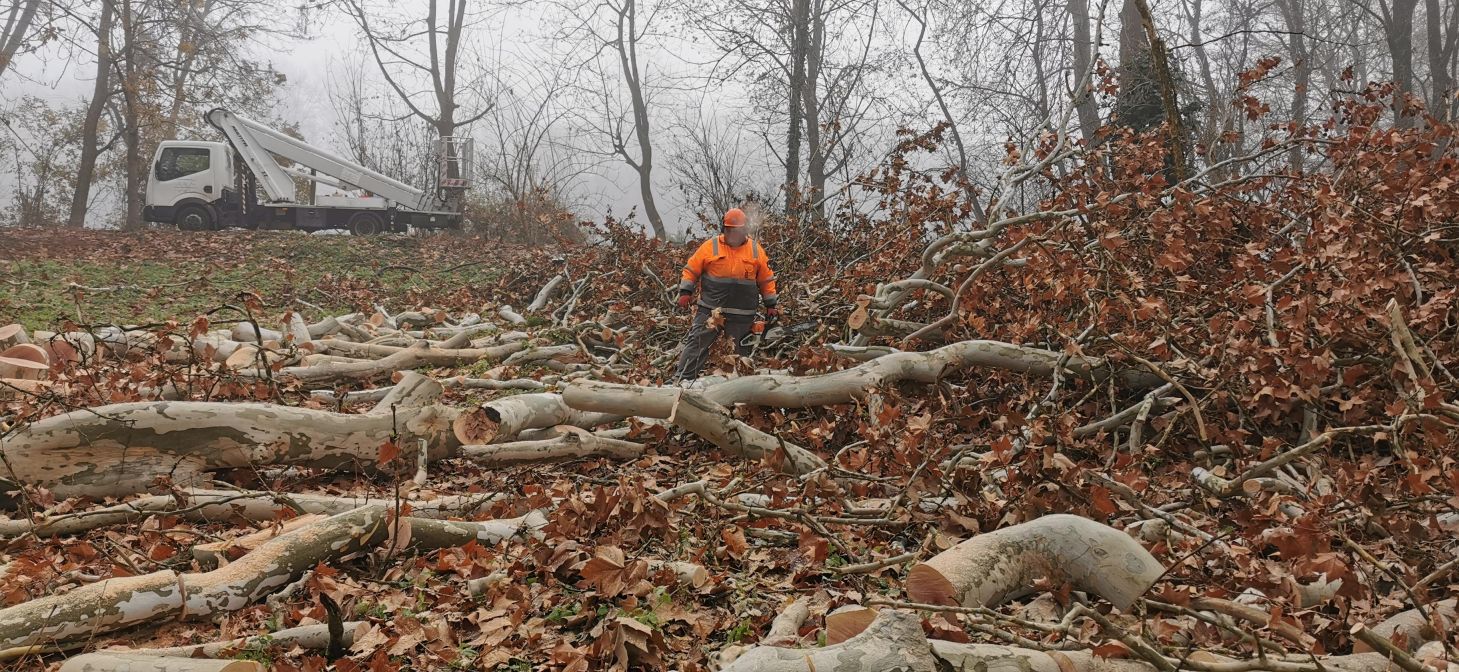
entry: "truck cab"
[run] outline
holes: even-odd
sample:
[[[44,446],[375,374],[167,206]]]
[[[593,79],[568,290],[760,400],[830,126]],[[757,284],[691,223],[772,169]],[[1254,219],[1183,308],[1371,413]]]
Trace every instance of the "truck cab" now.
[[[229,198],[235,181],[231,146],[221,142],[185,141],[164,141],[158,146],[147,182],[143,215],[147,221],[175,223],[183,230],[206,230],[219,228],[226,191]]]

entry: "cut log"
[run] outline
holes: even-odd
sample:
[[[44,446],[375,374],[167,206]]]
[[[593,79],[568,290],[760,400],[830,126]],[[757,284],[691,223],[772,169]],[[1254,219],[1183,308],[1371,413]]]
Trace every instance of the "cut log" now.
[[[626,417],[622,414],[592,412],[575,409],[567,404],[562,395],[546,393],[516,395],[488,402],[472,412],[462,414],[455,420],[454,433],[468,444],[486,444],[512,441],[523,431],[566,425],[585,428],[622,421]]]
[[[48,377],[50,368],[50,356],[43,347],[34,344],[26,343],[12,346],[0,352],[0,378],[11,378],[27,380],[40,380]]]
[[[525,463],[544,463],[598,457],[607,457],[620,460],[635,459],[643,455],[645,448],[642,444],[604,437],[573,427],[557,438],[535,441],[520,441],[488,445],[463,445],[460,450],[463,456],[483,466],[494,467]]]
[[[447,521],[410,516],[405,519],[410,526],[410,545],[420,550],[463,546],[473,541],[489,548],[509,539],[526,540],[543,538],[541,530],[549,524],[544,512],[535,510],[516,518],[481,521]]]
[[[723,405],[744,404],[792,408],[841,404],[866,397],[872,390],[901,381],[932,383],[965,368],[980,367],[1019,372],[1040,376],[1048,376],[1063,354],[1058,352],[994,341],[971,340],[955,343],[929,352],[897,352],[883,355],[850,369],[813,376],[758,375],[735,378],[709,387],[705,392],[709,399]],[[1165,381],[1147,370],[1123,369],[1112,372],[1105,360],[1071,356],[1064,366],[1072,375],[1091,380],[1103,380],[1113,375],[1121,385],[1136,389],[1156,388]]]
[[[367,506],[282,535],[228,566],[210,572],[181,574],[167,570],[139,576],[101,580],[62,594],[53,594],[0,610],[0,648],[13,648],[99,635],[139,623],[175,616],[204,617],[243,608],[315,565],[367,547],[385,538],[385,507]]]
[[[291,338],[294,346],[302,348],[308,347],[312,349],[313,338],[308,326],[304,321],[301,315],[296,312],[291,312],[288,324],[288,334]]]
[[[1096,594],[1122,609],[1127,609],[1164,574],[1164,568],[1142,545],[1121,531],[1076,515],[1057,514],[977,536],[911,568],[904,585],[910,599],[918,603],[980,607],[993,606],[1031,591],[1035,580],[1046,577],[1056,582],[1069,580],[1076,589]]]
[[[522,342],[510,342],[487,347],[450,349],[433,347],[428,342],[418,341],[407,347],[352,342],[335,339],[326,339],[320,342],[333,354],[364,359],[384,359],[414,348],[418,349],[414,355],[420,365],[443,366],[463,366],[483,361],[498,362],[528,346]]]
[[[27,331],[23,325],[16,323],[0,326],[0,352],[15,345],[30,343],[31,340]]]
[[[810,669],[819,672],[878,672],[896,670],[903,672],[935,672],[938,668],[931,646],[923,632],[919,618],[909,613],[889,610],[884,612],[862,633],[841,643],[816,649],[796,649],[758,645],[739,657],[721,672],[805,672]]]
[[[593,381],[575,381],[563,392],[563,398],[569,406],[583,410],[666,419],[728,451],[749,459],[761,459],[783,449],[785,456],[782,469],[788,473],[803,474],[826,467],[822,459],[806,449],[765,433],[731,417],[729,411],[698,391],[679,388],[634,386]]]
[[[282,332],[264,328],[255,329],[254,325],[248,322],[238,322],[231,328],[231,336],[234,341],[257,344],[262,341],[277,341],[282,340],[284,335]]]
[[[1411,609],[1392,616],[1371,628],[1372,634],[1391,641],[1395,634],[1402,635],[1405,641],[1404,649],[1409,652],[1415,651],[1425,643],[1437,640],[1446,633],[1452,632],[1455,624],[1459,622],[1459,598],[1452,598],[1428,604],[1426,608],[1439,619],[1445,628],[1444,632],[1436,632],[1419,609]],[[1374,650],[1368,643],[1361,640],[1354,642],[1354,653],[1370,652]]]
[[[258,662],[242,660],[197,659],[184,657],[165,657],[119,652],[99,652],[72,657],[62,664],[59,672],[265,672],[266,668]]]
[[[844,605],[827,614],[825,619],[826,637],[826,644],[836,644],[846,641],[859,634],[872,624],[878,614],[877,610],[857,605]]]
[[[511,324],[520,326],[527,324],[527,320],[513,309],[510,305],[503,305],[497,310],[498,315]]]
[[[459,410],[437,406],[397,409],[397,413],[351,415],[294,407],[254,403],[185,402],[148,402],[110,405],[53,416],[20,429],[7,439],[0,450],[10,468],[5,475],[20,482],[0,483],[0,493],[22,484],[50,487],[58,497],[89,496],[124,496],[146,491],[158,476],[170,476],[174,482],[185,486],[206,470],[284,464],[334,468],[359,464],[376,465],[381,447],[393,436],[406,445],[424,437],[432,447],[432,460],[449,457],[461,443],[450,428]]]
[[[689,587],[697,589],[706,585],[710,577],[708,571],[701,565],[689,562],[675,561],[664,561],[656,559],[647,559],[650,570],[655,572],[666,570],[673,572],[678,582]]]
[[[0,401],[22,398],[28,395],[38,395],[49,391],[52,385],[50,381],[26,379],[0,378]]]

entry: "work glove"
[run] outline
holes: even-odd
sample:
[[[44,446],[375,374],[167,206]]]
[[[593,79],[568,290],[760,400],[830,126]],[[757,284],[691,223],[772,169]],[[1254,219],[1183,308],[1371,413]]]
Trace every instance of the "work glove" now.
[[[677,305],[679,309],[686,310],[690,307],[692,300],[692,295],[688,293],[681,293],[677,300]]]
[[[767,317],[772,318],[778,318],[782,315],[781,310],[777,307],[767,307],[766,312]]]

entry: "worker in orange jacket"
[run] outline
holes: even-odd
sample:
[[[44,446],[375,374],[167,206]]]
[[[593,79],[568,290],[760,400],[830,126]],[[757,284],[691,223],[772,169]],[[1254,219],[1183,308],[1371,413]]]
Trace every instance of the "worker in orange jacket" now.
[[[704,242],[690,258],[683,269],[677,306],[686,311],[691,305],[696,285],[701,289],[696,316],[684,342],[675,377],[679,381],[696,379],[706,362],[710,348],[722,332],[733,338],[737,353],[748,356],[750,350],[742,341],[751,331],[758,304],[765,304],[767,316],[778,317],[776,282],[763,248],[747,234],[745,213],[738,207],[725,212],[721,234]],[[707,323],[715,308],[723,315],[723,327],[713,328]]]

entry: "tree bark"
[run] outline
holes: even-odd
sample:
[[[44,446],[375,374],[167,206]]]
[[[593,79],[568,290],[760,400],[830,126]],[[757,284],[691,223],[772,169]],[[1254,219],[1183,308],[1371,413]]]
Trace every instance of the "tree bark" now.
[[[795,474],[804,474],[826,466],[823,460],[808,450],[765,433],[731,417],[728,410],[698,391],[679,388],[657,388],[579,380],[568,387],[561,396],[567,405],[580,410],[666,419],[711,442],[720,448],[750,459],[761,459],[783,450],[785,457],[781,470]]]
[[[1414,90],[1413,57],[1413,28],[1414,16],[1418,0],[1393,0],[1391,8],[1380,2],[1384,11],[1384,32],[1392,62],[1392,68],[1395,87],[1393,105],[1395,126],[1402,128],[1414,127],[1418,120],[1405,112],[1408,97]]]
[[[1432,83],[1430,107],[1430,114],[1440,119],[1453,120],[1453,113],[1456,108],[1454,74],[1451,68],[1456,50],[1459,46],[1459,12],[1450,5],[1448,15],[1449,23],[1446,31],[1444,26],[1445,12],[1440,0],[1425,0],[1427,48],[1428,63]]]
[[[568,425],[584,428],[590,428],[623,420],[627,414],[585,412],[569,405],[562,395],[550,393],[516,395],[488,402],[474,411],[461,414],[454,423],[454,432],[467,444],[488,444],[510,441],[526,430]]]
[[[258,662],[242,660],[197,659],[182,657],[164,657],[124,652],[96,652],[69,658],[62,665],[59,672],[264,672],[266,668]]]
[[[90,188],[94,178],[95,168],[101,148],[97,146],[101,115],[110,96],[110,72],[112,65],[110,38],[114,14],[114,2],[110,0],[101,0],[101,11],[97,31],[97,64],[92,94],[83,123],[81,154],[77,168],[76,182],[67,225],[74,228],[84,228],[86,214],[89,209]]]
[[[54,594],[0,610],[0,647],[8,648],[66,641],[73,638],[94,636],[144,622],[174,616],[203,617],[241,609],[318,564],[366,548],[386,538],[385,507],[367,506],[280,536],[233,563],[211,572],[180,574],[167,570],[145,575],[103,580],[63,594]]]
[[[1091,147],[1095,141],[1095,135],[1100,126],[1098,107],[1093,95],[1094,86],[1092,66],[1094,48],[1090,25],[1091,19],[1088,0],[1068,0],[1066,7],[1073,25],[1073,69],[1072,84],[1079,88],[1075,90],[1073,99],[1078,115],[1082,136]],[[1086,72],[1091,74],[1091,80],[1084,86],[1079,86]]]
[[[494,467],[525,463],[542,463],[598,457],[607,457],[622,460],[634,459],[643,455],[645,448],[642,444],[597,436],[579,429],[575,432],[570,431],[557,438],[537,441],[521,441],[489,445],[464,445],[461,449],[462,456],[483,466]]]
[[[862,398],[878,387],[905,381],[932,383],[966,368],[983,367],[1044,376],[1050,375],[1062,355],[1056,352],[995,341],[968,340],[925,352],[897,352],[879,357],[850,369],[812,376],[758,375],[732,379],[709,387],[703,394],[718,404],[746,404],[792,408],[839,404]],[[1080,378],[1103,381],[1112,377],[1125,388],[1144,389],[1157,387],[1165,381],[1145,370],[1124,369],[1112,372],[1106,360],[1071,356],[1064,366],[1069,373]]]
[[[919,617],[906,612],[886,611],[862,633],[842,643],[815,649],[797,649],[768,646],[754,647],[724,668],[722,672],[803,672],[808,669],[823,672],[864,672],[898,670],[904,672],[934,672],[938,667],[930,645],[922,630]]]
[[[184,486],[208,470],[277,464],[294,464],[331,468],[378,461],[382,446],[394,436],[405,446],[423,438],[430,443],[432,460],[447,457],[462,443],[450,429],[460,410],[437,406],[398,408],[395,413],[351,415],[293,407],[251,403],[183,402],[143,402],[105,406],[54,416],[27,426],[6,439],[0,449],[11,467],[5,476],[15,480],[0,485],[11,490],[22,484],[52,488],[56,496],[124,496],[148,490],[160,476]]]
[[[1144,547],[1123,532],[1077,515],[1055,514],[972,538],[910,569],[905,584],[909,598],[918,603],[972,606],[993,606],[1031,590],[1035,579],[1042,577],[1070,581],[1076,589],[1094,593],[1125,610],[1164,574],[1164,568]]]
[[[618,12],[617,39],[614,45],[617,50],[625,84],[629,92],[632,106],[634,131],[639,149],[639,160],[628,162],[638,173],[640,192],[646,216],[657,239],[667,240],[666,229],[655,202],[652,180],[653,158],[650,118],[642,83],[643,69],[639,61],[637,51],[639,32],[636,0],[625,0]]]
[[[38,10],[42,4],[42,0],[14,0],[11,4],[11,8],[6,14],[6,22],[0,34],[0,74],[4,73],[13,60],[29,33],[30,27]]]
[[[785,185],[788,209],[799,207],[798,201],[802,129],[805,118],[802,93],[804,86],[809,25],[810,0],[792,0],[789,27],[791,34],[789,59],[790,65],[787,98],[789,104],[786,155],[786,170]]]
[[[1307,122],[1307,109],[1312,70],[1311,60],[1306,43],[1305,31],[1306,17],[1305,0],[1277,0],[1277,4],[1282,14],[1289,33],[1287,41],[1289,53],[1293,64],[1294,88],[1292,102],[1292,121],[1298,133]],[[1293,170],[1299,174],[1305,172],[1305,162],[1303,156],[1303,147],[1295,143],[1288,153],[1289,162]]]

